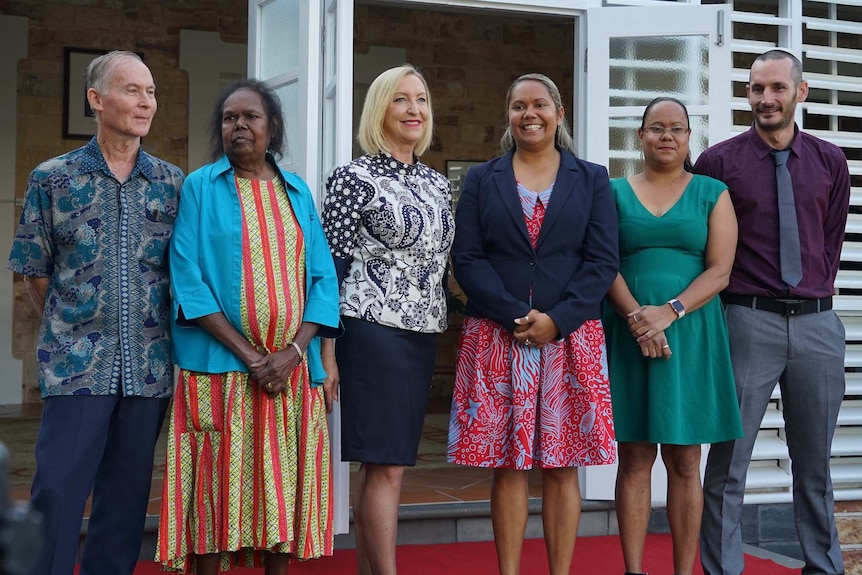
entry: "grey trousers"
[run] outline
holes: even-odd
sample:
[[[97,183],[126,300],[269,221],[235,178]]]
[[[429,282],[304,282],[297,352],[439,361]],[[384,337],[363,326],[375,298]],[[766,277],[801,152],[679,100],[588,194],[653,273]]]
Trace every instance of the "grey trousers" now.
[[[776,380],[780,385],[786,434],[793,478],[793,504],[797,532],[805,562],[802,575],[840,575],[845,572],[834,518],[834,499],[829,462],[838,413],[845,391],[844,357],[845,351],[844,326],[833,311],[789,317],[736,305],[728,305],[727,314],[733,368],[742,417],[744,438],[711,446],[704,478],[704,508],[701,535],[701,559],[705,575],[741,575],[744,566],[741,526],[743,499],[747,472],[755,440]]]

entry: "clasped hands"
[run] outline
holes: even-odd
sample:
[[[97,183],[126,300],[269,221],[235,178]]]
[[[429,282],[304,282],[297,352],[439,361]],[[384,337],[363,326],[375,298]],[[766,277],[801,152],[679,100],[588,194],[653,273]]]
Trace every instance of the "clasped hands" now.
[[[646,305],[627,313],[627,323],[631,333],[639,345],[644,357],[668,359],[672,354],[665,332],[666,328],[677,319],[676,313],[667,305],[660,306]]]
[[[535,309],[531,309],[526,316],[517,318],[513,321],[516,325],[513,334],[514,338],[524,345],[533,347],[540,349],[559,336],[559,329],[553,319],[545,313],[539,311]]]
[[[261,354],[259,358],[248,365],[250,377],[257,382],[265,392],[271,396],[275,396],[285,391],[287,382],[291,373],[300,362],[301,358],[293,346],[289,345],[284,348],[268,354]]]

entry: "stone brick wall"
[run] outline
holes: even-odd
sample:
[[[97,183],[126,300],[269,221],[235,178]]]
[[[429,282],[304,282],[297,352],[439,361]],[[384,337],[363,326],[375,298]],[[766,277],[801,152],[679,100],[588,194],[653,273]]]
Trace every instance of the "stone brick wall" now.
[[[178,68],[179,30],[184,29],[219,31],[224,41],[245,43],[247,36],[247,7],[245,3],[225,0],[187,0],[181,3],[168,0],[153,0],[146,2],[125,2],[117,0],[79,0],[75,2],[56,0],[6,0],[2,6],[5,14],[27,17],[29,21],[29,57],[19,63],[18,84],[19,88],[18,145],[16,188],[23,191],[28,172],[41,161],[80,146],[83,140],[62,140],[63,76],[63,51],[65,47],[96,49],[126,49],[142,53],[156,80],[159,107],[150,134],[144,141],[147,150],[185,169],[187,153],[187,125],[188,85],[186,73]]]
[[[525,19],[479,12],[456,13],[375,6],[357,5],[355,9],[354,54],[365,54],[370,46],[405,48],[408,62],[420,68],[428,81],[434,107],[435,139],[431,149],[421,160],[445,174],[445,160],[485,160],[497,155],[499,140],[503,133],[506,119],[505,96],[510,83],[520,74],[538,72],[548,75],[560,87],[564,103],[572,103],[574,26],[571,20],[549,19]],[[571,110],[567,108],[567,116],[571,124]]]

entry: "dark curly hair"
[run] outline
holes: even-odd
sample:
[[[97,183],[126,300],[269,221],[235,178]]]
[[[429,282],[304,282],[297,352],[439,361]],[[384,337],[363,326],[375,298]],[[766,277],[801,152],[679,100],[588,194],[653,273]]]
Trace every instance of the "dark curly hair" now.
[[[284,127],[285,123],[280,100],[274,90],[264,82],[254,79],[243,79],[228,85],[221,93],[215,104],[211,119],[210,129],[211,161],[215,161],[225,154],[221,127],[223,111],[226,100],[237,91],[245,89],[257,93],[260,97],[269,120],[271,139],[268,150],[277,162],[281,159],[286,150],[285,131]]]

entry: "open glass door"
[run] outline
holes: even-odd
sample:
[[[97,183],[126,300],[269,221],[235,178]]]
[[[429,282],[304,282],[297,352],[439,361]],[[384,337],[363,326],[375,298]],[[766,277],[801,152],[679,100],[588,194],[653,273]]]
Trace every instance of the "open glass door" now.
[[[314,1],[300,0],[249,0],[249,70],[251,75],[268,83],[276,90],[284,110],[286,126],[287,152],[280,165],[287,170],[298,173],[307,183],[319,206],[323,196],[326,177],[336,166],[351,160],[352,117],[352,29],[353,1],[335,0]],[[329,418],[333,467],[334,511],[334,530],[336,534],[349,532],[349,464],[340,462],[340,417],[337,407]]]
[[[645,106],[656,96],[673,96],[685,103],[689,111],[692,131],[691,152],[693,160],[708,146],[731,136],[731,51],[725,35],[730,25],[730,8],[722,5],[672,5],[643,7],[606,7],[589,9],[587,15],[588,42],[586,84],[586,146],[582,153],[586,159],[607,166],[612,178],[631,175],[641,170],[639,141],[636,132]],[[588,499],[613,499],[616,466],[585,468],[582,480],[584,497]],[[653,471],[653,502],[664,502],[666,487],[666,471],[659,457]]]
[[[251,76],[267,82],[279,96],[284,111],[287,150],[279,165],[283,168],[299,174],[309,185],[312,190],[318,190],[318,161],[320,115],[318,111],[320,56],[320,17],[318,3],[301,0],[249,0],[249,56],[248,69]]]

